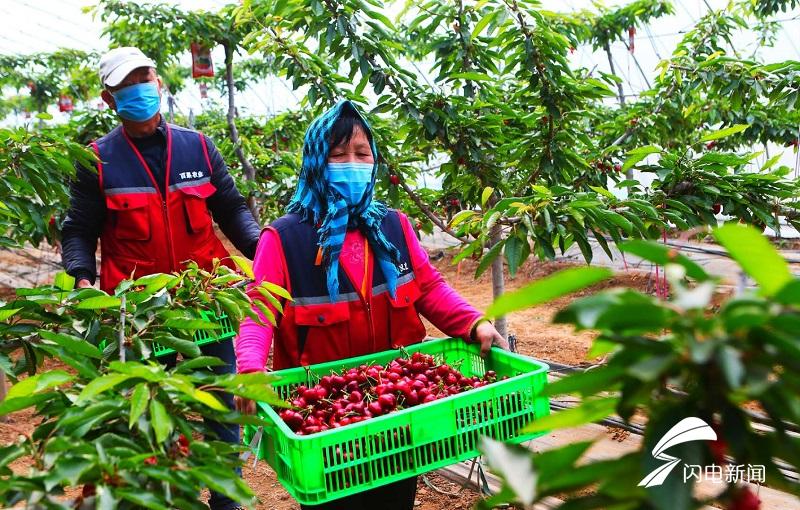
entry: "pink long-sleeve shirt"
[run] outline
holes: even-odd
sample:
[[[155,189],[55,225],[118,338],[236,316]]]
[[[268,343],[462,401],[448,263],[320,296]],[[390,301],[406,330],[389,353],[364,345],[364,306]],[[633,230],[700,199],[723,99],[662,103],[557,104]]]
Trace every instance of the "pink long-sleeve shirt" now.
[[[427,253],[421,246],[407,217],[399,212],[400,220],[409,252],[416,281],[420,288],[421,296],[415,304],[416,311],[448,336],[469,339],[471,328],[482,315],[449,286],[436,268],[431,264]],[[265,370],[276,327],[268,323],[260,310],[255,308],[265,325],[261,325],[249,318],[242,322],[235,344],[238,373],[245,373]],[[285,288],[288,275],[283,261],[281,241],[278,233],[272,229],[266,229],[259,240],[253,266],[256,283],[267,281]],[[353,286],[360,289],[365,269],[364,258],[366,238],[359,230],[349,230],[346,235],[340,256],[340,262],[355,281]],[[276,310],[270,303],[265,303],[277,317]]]

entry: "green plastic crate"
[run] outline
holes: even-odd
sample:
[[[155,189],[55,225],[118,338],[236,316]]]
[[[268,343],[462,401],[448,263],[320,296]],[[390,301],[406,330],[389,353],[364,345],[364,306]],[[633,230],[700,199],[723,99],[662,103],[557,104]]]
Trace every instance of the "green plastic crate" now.
[[[306,436],[295,435],[268,404],[259,403],[259,416],[275,424],[263,429],[257,455],[269,463],[288,492],[301,504],[318,504],[420,474],[478,456],[479,437],[484,436],[517,444],[542,434],[522,434],[518,431],[531,421],[549,414],[549,399],[537,395],[547,382],[548,365],[523,356],[494,348],[486,361],[479,356],[479,345],[467,344],[459,339],[441,339],[409,346],[405,350],[410,353],[417,351],[433,355],[451,365],[463,360],[459,368],[466,376],[483,375],[487,369],[509,378],[477,389],[340,428]],[[300,384],[311,385],[321,376],[365,363],[383,365],[403,354],[398,349],[354,358],[275,372],[280,379],[272,386],[284,399]],[[245,428],[245,443],[250,443],[257,430],[255,426]]]
[[[220,324],[221,329],[213,330],[197,330],[193,336],[194,342],[198,345],[202,345],[234,337],[236,332],[231,321],[224,311],[218,316],[212,311],[200,311],[201,318],[206,321]],[[154,357],[161,357],[175,352],[174,350],[152,341],[150,345],[152,349]],[[104,339],[98,346],[101,351],[105,350],[106,342]]]

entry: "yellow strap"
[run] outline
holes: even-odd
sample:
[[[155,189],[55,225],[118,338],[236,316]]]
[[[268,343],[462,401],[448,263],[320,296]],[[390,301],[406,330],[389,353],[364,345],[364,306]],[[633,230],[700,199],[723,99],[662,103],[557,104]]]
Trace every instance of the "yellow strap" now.
[[[368,242],[365,238],[364,243],[364,272],[362,281],[361,292],[362,296],[366,297],[367,284],[368,278],[369,256],[369,247]]]

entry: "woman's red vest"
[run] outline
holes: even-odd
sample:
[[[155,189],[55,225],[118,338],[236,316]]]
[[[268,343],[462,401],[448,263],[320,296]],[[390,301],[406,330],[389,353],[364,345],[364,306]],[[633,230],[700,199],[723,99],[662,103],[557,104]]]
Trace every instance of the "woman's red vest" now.
[[[101,245],[100,288],[111,293],[122,279],[156,273],[167,273],[182,269],[186,260],[194,260],[203,268],[210,269],[214,258],[225,259],[230,255],[215,234],[212,219],[205,200],[217,191],[210,181],[212,171],[204,136],[197,132],[167,124],[167,143],[165,169],[165,193],[163,197],[151,171],[143,158],[122,127],[118,127],[91,145],[99,157],[98,170],[99,183],[107,206],[106,220],[100,237]]]
[[[366,297],[357,292],[350,274],[341,266],[339,270],[340,295],[333,303],[328,294],[324,265],[316,265],[318,236],[315,228],[307,223],[300,222],[300,216],[291,213],[277,220],[269,227],[280,235],[284,261],[288,276],[286,283],[294,301],[287,303],[279,320],[274,342],[273,369],[280,369],[335,360],[372,353],[420,342],[427,334],[414,304],[420,296],[420,289],[416,281],[400,219],[396,211],[390,211],[384,219],[381,228],[388,240],[399,249],[401,256],[395,297],[391,297],[383,274],[378,264],[374,264],[374,257],[370,257],[368,268],[369,276]]]

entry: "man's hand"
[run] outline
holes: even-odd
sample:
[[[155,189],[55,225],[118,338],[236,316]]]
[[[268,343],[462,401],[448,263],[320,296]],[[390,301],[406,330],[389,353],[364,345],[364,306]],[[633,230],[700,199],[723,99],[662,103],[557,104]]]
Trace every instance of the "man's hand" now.
[[[243,414],[250,415],[255,414],[256,410],[256,405],[255,401],[239,396],[235,396],[235,406],[236,410]]]
[[[86,279],[82,279],[77,282],[76,288],[89,288],[93,287],[92,283],[88,280]]]
[[[493,345],[505,350],[509,350],[509,345],[507,340],[501,336],[490,322],[483,321],[478,324],[475,330],[474,336],[475,340],[479,342],[481,346],[481,357],[487,357]]]

